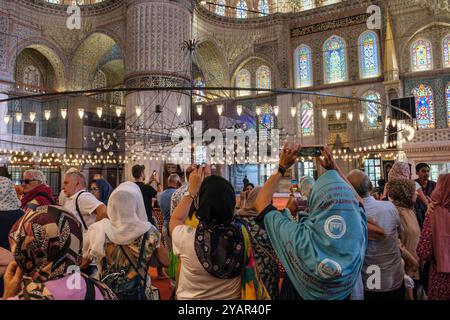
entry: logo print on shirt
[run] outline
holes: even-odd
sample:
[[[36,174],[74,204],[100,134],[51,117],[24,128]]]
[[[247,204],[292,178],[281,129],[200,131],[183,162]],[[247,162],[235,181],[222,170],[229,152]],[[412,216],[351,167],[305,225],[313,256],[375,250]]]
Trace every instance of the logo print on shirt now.
[[[317,271],[319,275],[320,276],[324,279],[328,279],[335,278],[341,276],[342,270],[341,266],[335,261],[331,259],[327,258],[320,262],[317,268]]]
[[[341,216],[337,215],[333,215],[326,220],[324,226],[324,230],[327,235],[331,238],[334,239],[338,239],[342,238],[346,231],[346,225],[345,221]]]

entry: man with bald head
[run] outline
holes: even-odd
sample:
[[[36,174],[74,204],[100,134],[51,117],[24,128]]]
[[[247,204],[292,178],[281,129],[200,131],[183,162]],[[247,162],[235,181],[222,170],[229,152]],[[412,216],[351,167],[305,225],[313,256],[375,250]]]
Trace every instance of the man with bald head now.
[[[399,214],[397,210],[393,204],[387,201],[377,201],[371,194],[373,187],[369,177],[363,172],[359,170],[354,170],[349,173],[347,178],[357,192],[363,200],[367,219],[374,222],[384,230],[386,236],[382,239],[374,240],[369,239],[362,271],[362,278],[364,286],[364,296],[365,300],[404,300],[405,296],[404,277],[404,272],[401,262],[402,258],[398,239],[401,232],[401,224]],[[379,286],[374,285],[370,278],[373,273],[372,267],[369,266],[376,266],[380,271],[380,279]]]

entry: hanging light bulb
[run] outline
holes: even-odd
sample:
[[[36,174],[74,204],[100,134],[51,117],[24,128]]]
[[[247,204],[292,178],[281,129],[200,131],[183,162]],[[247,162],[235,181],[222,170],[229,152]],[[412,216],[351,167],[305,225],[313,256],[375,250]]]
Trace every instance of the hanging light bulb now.
[[[279,112],[279,106],[274,106],[273,109],[275,116],[278,116]]]
[[[327,116],[327,110],[326,109],[322,109],[322,115],[325,120]]]
[[[5,124],[7,125],[8,124],[10,120],[10,116],[8,115],[4,115],[4,118],[3,119]]]
[[[202,111],[202,105],[198,105],[197,107],[197,111],[198,115],[200,115],[201,117]]]
[[[365,117],[364,113],[360,113],[359,117],[361,122],[364,122]]]
[[[60,112],[61,112],[61,117],[64,119],[66,119],[67,115],[67,109],[63,108]]]
[[[101,118],[103,113],[103,108],[102,107],[98,107],[96,108],[98,117]]]
[[[351,122],[353,119],[353,112],[350,112],[346,115],[348,115],[348,118]]]
[[[22,120],[22,113],[18,112],[16,114],[16,121],[19,122]]]
[[[256,114],[259,116],[261,113],[261,107],[260,106],[256,106]]]
[[[140,106],[136,106],[136,109],[135,109],[137,117],[139,117],[141,115],[142,111],[141,107]]]
[[[341,111],[340,110],[336,110],[336,116],[337,120],[340,120],[341,115]]]
[[[122,112],[122,108],[120,107],[116,107],[116,113],[117,117],[120,117]]]
[[[44,116],[47,121],[50,119],[51,115],[51,110],[45,110],[44,112]]]
[[[242,113],[242,105],[237,105],[236,108],[237,114],[240,116]]]
[[[223,105],[217,105],[217,111],[219,115],[222,115],[223,109]]]
[[[291,113],[292,117],[295,117],[297,109],[296,107],[291,107]]]
[[[177,105],[176,110],[177,115],[180,116],[182,112],[182,106],[181,105]]]
[[[30,112],[29,117],[30,117],[30,121],[33,122],[34,122],[34,121],[36,117],[36,113],[34,112]]]
[[[84,108],[78,108],[78,114],[80,119],[83,119],[84,115]]]
[[[386,127],[389,127],[389,125],[391,121],[390,117],[386,117]]]
[[[398,122],[394,119],[392,119],[391,122],[392,122],[392,126],[395,127],[396,127],[397,123]]]

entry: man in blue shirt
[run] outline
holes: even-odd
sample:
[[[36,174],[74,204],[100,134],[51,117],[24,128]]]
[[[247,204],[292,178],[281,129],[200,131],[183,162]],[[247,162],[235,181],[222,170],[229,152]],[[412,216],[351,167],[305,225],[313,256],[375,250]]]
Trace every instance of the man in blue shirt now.
[[[172,196],[175,192],[181,185],[180,178],[177,174],[171,174],[168,179],[168,185],[167,189],[162,192],[163,193],[158,194],[157,198],[160,209],[164,219],[163,222],[163,229],[162,231],[164,236],[167,241],[170,249],[171,245],[168,237],[168,231],[170,218],[171,208],[171,200]]]

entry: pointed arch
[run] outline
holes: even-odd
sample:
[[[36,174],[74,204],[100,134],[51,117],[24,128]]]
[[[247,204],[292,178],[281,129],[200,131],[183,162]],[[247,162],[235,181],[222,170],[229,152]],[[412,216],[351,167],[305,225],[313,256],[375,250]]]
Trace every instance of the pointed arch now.
[[[338,36],[334,35],[327,39],[323,45],[324,63],[324,75],[326,84],[330,84],[342,82],[347,81],[348,77],[347,66],[347,61],[346,44],[344,39]]]
[[[365,79],[369,78],[378,77],[380,74],[379,52],[378,37],[376,33],[372,31],[366,31],[361,34],[358,40],[359,48],[360,75],[361,79]]]
[[[313,83],[312,74],[312,52],[310,47],[304,44],[300,44],[296,49],[294,53],[294,68],[295,68],[294,72],[295,76],[295,87],[298,88],[310,87]]]

